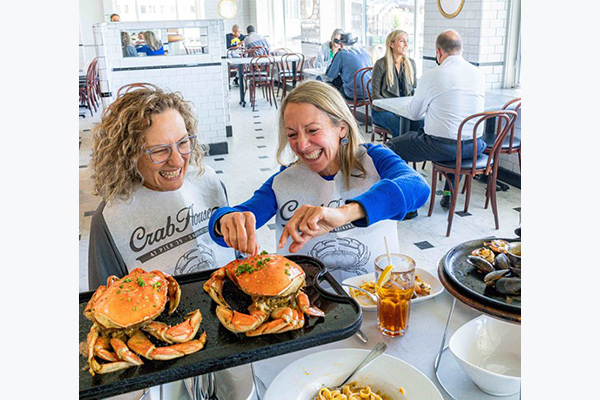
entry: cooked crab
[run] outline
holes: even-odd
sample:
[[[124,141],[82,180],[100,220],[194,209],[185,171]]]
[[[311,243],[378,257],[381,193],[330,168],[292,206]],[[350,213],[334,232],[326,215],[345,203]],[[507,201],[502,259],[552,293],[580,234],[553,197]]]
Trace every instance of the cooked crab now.
[[[495,258],[495,253],[491,250],[487,248],[483,247],[474,250],[470,253],[471,255],[479,257],[484,259],[490,263],[493,263]]]
[[[301,289],[305,282],[305,274],[302,268],[291,260],[279,255],[271,255],[264,252],[258,255],[241,260],[235,260],[214,272],[204,285],[204,289],[217,304],[216,314],[221,323],[229,330],[236,333],[244,333],[248,336],[256,336],[264,334],[278,333],[302,328],[304,324],[304,314],[317,317],[324,316],[323,312],[310,304],[308,297]],[[249,314],[241,313],[232,309],[225,300],[222,293],[224,281],[228,278],[245,293],[251,296],[253,303],[248,309]]]
[[[196,310],[186,315],[185,320],[179,324],[172,326],[153,320],[163,312],[168,302],[169,306],[169,315],[174,312],[180,302],[181,290],[175,279],[169,275],[160,271],[147,272],[139,268],[120,279],[115,276],[108,277],[107,286],[100,286],[89,301],[84,311],[85,317],[91,320],[93,324],[87,337],[89,370],[92,375],[108,373],[144,363],[135,353],[148,359],[165,360],[179,357],[198,351],[203,348],[206,338],[205,331],[197,340],[192,340],[198,331],[202,317],[200,311]],[[141,330],[171,345],[157,348]],[[95,356],[109,362],[100,364]]]
[[[489,242],[484,242],[484,245],[490,248],[493,252],[498,253],[506,253],[508,250],[509,243],[507,241],[499,239],[494,239],[496,240],[492,240]]]

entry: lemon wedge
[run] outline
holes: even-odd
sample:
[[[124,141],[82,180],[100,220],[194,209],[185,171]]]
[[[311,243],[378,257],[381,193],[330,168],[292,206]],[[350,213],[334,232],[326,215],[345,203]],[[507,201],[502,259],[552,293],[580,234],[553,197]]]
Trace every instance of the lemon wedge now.
[[[377,284],[381,288],[386,282],[389,278],[391,272],[395,266],[391,264],[385,267],[385,268],[379,277]]]

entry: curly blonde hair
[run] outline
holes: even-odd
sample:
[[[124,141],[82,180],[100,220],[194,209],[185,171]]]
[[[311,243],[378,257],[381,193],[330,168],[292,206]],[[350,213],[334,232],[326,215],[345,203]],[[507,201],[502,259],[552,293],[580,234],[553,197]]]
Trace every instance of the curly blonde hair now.
[[[176,109],[183,117],[188,135],[194,135],[197,130],[197,121],[193,114],[191,106],[178,92],[168,93],[157,87],[153,88],[144,87],[124,94],[117,98],[103,113],[101,122],[93,128],[93,141],[92,156],[90,166],[93,171],[92,178],[94,182],[93,194],[101,197],[104,201],[108,202],[114,199],[128,200],[131,196],[134,186],[143,182],[142,176],[138,169],[138,162],[144,154],[145,134],[152,125],[152,117],[169,109]],[[202,163],[205,150],[204,146],[199,146],[191,153],[190,162],[198,167],[198,175],[204,172]]]
[[[301,83],[283,99],[279,111],[278,147],[276,153],[277,161],[282,165],[287,165],[284,154],[289,148],[289,144],[285,130],[284,114],[288,103],[304,103],[312,105],[326,113],[334,126],[346,125],[348,143],[340,145],[337,156],[346,187],[350,188],[350,178],[355,168],[360,172],[359,177],[366,178],[366,170],[359,158],[361,151],[359,146],[363,141],[356,121],[340,92],[328,84],[314,80],[308,80]],[[291,163],[301,162],[301,159],[294,155]]]

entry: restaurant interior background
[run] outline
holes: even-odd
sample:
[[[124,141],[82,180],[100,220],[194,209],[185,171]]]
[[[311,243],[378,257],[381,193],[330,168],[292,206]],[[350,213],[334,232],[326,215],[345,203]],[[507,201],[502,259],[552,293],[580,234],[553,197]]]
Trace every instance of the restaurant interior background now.
[[[47,357],[48,349],[64,349],[68,355],[77,341],[77,316],[74,299],[78,290],[78,201],[78,120],[73,107],[78,98],[74,89],[76,64],[80,69],[94,54],[92,24],[106,21],[111,12],[120,13],[123,22],[218,18],[217,0],[81,0],[75,1],[20,2],[1,6],[5,20],[0,27],[6,45],[0,72],[5,98],[2,109],[3,131],[11,145],[28,136],[31,148],[11,148],[5,165],[20,170],[18,186],[4,189],[2,217],[9,227],[2,263],[11,279],[2,292],[6,313],[6,326],[19,327],[19,343],[37,343],[35,354],[29,350],[24,358],[22,346],[10,346],[4,360],[11,360],[11,369],[26,374],[13,374],[5,389],[16,396],[30,391],[67,398],[77,398],[75,356]],[[515,59],[514,74],[502,75],[497,85],[520,84],[527,100],[527,113],[522,122],[527,150],[523,162],[522,223],[526,231],[526,257],[534,270],[524,288],[523,359],[523,398],[560,398],[562,394],[585,399],[595,392],[596,367],[592,363],[600,356],[596,345],[597,300],[595,285],[595,244],[599,219],[595,199],[595,150],[598,140],[594,132],[598,85],[594,29],[599,7],[581,2],[522,2],[521,61]],[[331,7],[327,18],[320,19],[321,29],[326,33],[339,26],[357,33],[364,46],[375,52],[391,26],[410,26],[412,52],[421,73],[424,62],[431,62],[433,39],[423,35],[423,10],[432,0],[407,1],[390,9],[382,8],[389,2],[376,0],[320,0],[321,7]],[[227,31],[234,22],[242,27],[254,23],[259,33],[268,35],[274,46],[303,50],[298,34],[302,26],[300,1],[238,0],[238,15],[224,23]],[[15,329],[3,329],[4,344],[15,343]],[[32,367],[33,355],[46,358],[43,367]],[[25,276],[13,276],[11,269],[25,272]],[[383,26],[372,23],[385,18]]]

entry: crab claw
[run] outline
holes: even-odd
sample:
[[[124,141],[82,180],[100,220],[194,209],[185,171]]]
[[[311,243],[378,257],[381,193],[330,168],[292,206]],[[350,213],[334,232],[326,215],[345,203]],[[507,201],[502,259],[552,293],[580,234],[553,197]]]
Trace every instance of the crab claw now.
[[[299,329],[303,327],[305,321],[303,313],[300,309],[293,309],[289,307],[283,307],[275,310],[271,313],[271,317],[274,319],[263,324],[253,330],[246,332],[246,336],[257,336],[265,334],[281,333],[286,331]]]
[[[256,328],[262,324],[267,319],[268,315],[264,312],[257,309],[250,309],[250,315],[238,312],[222,306],[216,306],[216,314],[223,326],[232,332],[237,333],[247,332]]]
[[[132,350],[148,359],[157,360],[168,360],[184,356],[198,351],[202,349],[206,341],[206,332],[203,333],[198,339],[163,347],[157,347],[140,331],[136,331],[129,339],[127,343]]]
[[[98,337],[94,346],[93,345],[94,351],[94,355],[106,361],[113,362],[121,361],[114,352],[110,351],[112,348],[109,339],[106,337]]]
[[[203,288],[217,304],[224,307],[229,308],[229,306],[222,295],[223,285],[226,278],[226,267],[222,267],[215,271],[208,280],[204,283]]]
[[[321,317],[326,316],[324,312],[316,307],[310,305],[309,297],[303,292],[299,290],[297,297],[297,301],[303,313],[305,313],[311,316],[317,317]]]
[[[120,360],[125,361],[133,365],[142,365],[143,361],[135,354],[129,349],[123,340],[115,338],[110,339],[110,343]]]
[[[170,326],[164,323],[156,321],[150,322],[147,326],[142,329],[158,339],[159,339],[168,343],[181,343],[186,342],[193,338],[198,331],[202,319],[202,315],[199,310],[196,310],[187,314],[184,321],[174,326]]]

